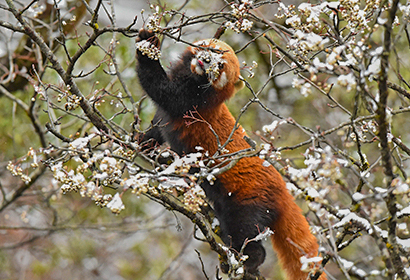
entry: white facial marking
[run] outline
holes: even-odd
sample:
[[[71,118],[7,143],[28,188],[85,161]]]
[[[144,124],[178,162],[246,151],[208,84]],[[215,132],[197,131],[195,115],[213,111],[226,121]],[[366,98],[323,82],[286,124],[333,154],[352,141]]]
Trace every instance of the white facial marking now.
[[[221,89],[227,84],[228,80],[226,76],[226,73],[225,72],[221,72],[223,73],[219,76],[219,80],[218,78],[217,81],[214,85],[215,88],[220,89]]]

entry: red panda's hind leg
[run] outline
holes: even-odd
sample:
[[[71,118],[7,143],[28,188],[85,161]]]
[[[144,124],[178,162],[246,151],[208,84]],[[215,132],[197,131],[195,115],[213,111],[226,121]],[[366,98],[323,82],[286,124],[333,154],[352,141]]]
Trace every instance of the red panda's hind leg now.
[[[226,245],[232,248],[239,253],[244,246],[243,254],[248,256],[248,258],[245,262],[245,270],[249,273],[254,274],[258,274],[258,267],[264,262],[266,254],[265,250],[260,241],[254,241],[253,239],[261,233],[268,225],[272,224],[274,211],[266,211],[266,208],[259,205],[252,204],[252,205],[240,204],[235,201],[235,195],[232,195],[222,200],[218,199],[214,200],[214,207],[216,215],[220,223],[221,233],[222,239]],[[209,191],[208,189],[207,196]]]
[[[258,272],[259,267],[264,261],[266,256],[266,252],[260,241],[252,241],[247,244],[244,250],[244,255],[248,255],[248,258],[245,262],[245,270],[249,273],[253,274],[257,274]]]

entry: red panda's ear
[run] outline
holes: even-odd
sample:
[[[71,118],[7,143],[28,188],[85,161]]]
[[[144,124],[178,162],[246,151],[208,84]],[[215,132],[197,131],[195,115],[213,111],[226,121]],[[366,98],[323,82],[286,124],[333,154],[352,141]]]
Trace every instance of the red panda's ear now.
[[[244,80],[243,82],[243,77],[241,76],[239,76],[239,79],[235,82],[234,86],[235,90],[235,93],[244,88],[245,84]]]

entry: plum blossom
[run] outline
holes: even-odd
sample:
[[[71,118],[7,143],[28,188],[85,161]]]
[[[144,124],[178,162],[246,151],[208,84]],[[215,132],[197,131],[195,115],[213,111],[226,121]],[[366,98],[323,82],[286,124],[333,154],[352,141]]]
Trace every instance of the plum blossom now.
[[[106,207],[110,209],[114,214],[119,214],[125,207],[123,203],[119,194],[120,193],[116,193],[113,198],[107,205]]]

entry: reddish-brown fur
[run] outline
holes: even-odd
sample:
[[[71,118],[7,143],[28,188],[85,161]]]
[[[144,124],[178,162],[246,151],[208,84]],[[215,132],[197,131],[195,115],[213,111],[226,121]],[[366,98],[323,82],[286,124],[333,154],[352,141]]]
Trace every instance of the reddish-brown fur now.
[[[223,42],[212,39],[199,46],[205,47],[216,48],[223,51],[224,66],[220,73],[225,72],[226,81],[221,88],[217,82],[221,75],[209,82],[213,90],[203,89],[202,84],[197,87],[191,87],[187,92],[184,85],[189,81],[183,79],[196,79],[203,74],[194,72],[198,70],[194,60],[190,61],[202,48],[189,47],[184,53],[180,62],[166,75],[159,63],[149,60],[138,53],[139,65],[138,71],[141,83],[146,91],[162,110],[157,118],[165,117],[167,122],[165,132],[176,135],[178,139],[170,138],[164,141],[176,141],[170,146],[174,148],[183,143],[179,153],[185,153],[195,151],[195,147],[199,146],[213,155],[219,149],[215,134],[217,134],[221,144],[225,143],[235,125],[235,121],[224,102],[235,94],[239,80],[239,62],[232,48]],[[242,208],[251,209],[273,210],[275,215],[272,224],[268,225],[274,232],[271,238],[275,250],[286,273],[289,280],[302,280],[307,279],[309,273],[300,271],[301,265],[300,256],[315,257],[318,253],[318,245],[316,239],[310,232],[308,223],[288,191],[282,177],[274,167],[264,165],[263,160],[258,157],[244,157],[237,162],[235,166],[218,176],[224,193],[218,193],[224,203],[235,203]],[[249,144],[244,140],[245,132],[241,126],[234,133],[226,148],[231,153],[241,151],[249,148]],[[175,98],[179,98],[181,103],[185,102],[185,107],[190,107],[183,117],[175,113],[179,104],[175,104]],[[141,39],[147,39],[158,44],[158,40],[153,33],[143,30],[140,34]],[[166,91],[171,87],[175,89],[175,81],[181,84],[181,89],[178,93]],[[196,96],[203,98],[207,101],[206,105],[201,103],[193,104],[188,102],[198,102]],[[319,280],[325,280],[326,276],[323,273]],[[151,83],[153,78],[157,79],[157,83]],[[246,212],[252,216],[259,213]],[[181,75],[182,71],[191,71]],[[246,227],[254,227],[251,223]],[[201,73],[204,68],[198,68]],[[234,219],[240,223],[241,219]],[[193,78],[189,75],[198,75]],[[230,193],[235,194],[231,198]],[[241,215],[240,212],[233,215]],[[262,256],[260,262],[265,258]],[[202,62],[198,63],[203,66]]]
[[[232,168],[218,177],[222,182],[228,192],[236,193],[238,200],[248,203],[259,203],[274,204],[279,218],[270,226],[274,233],[271,238],[274,248],[278,255],[282,266],[291,280],[298,280],[307,279],[308,274],[300,270],[301,266],[300,257],[306,254],[310,257],[316,256],[318,252],[318,245],[316,239],[310,232],[308,223],[286,188],[286,185],[281,176],[273,166],[264,167],[263,160],[257,157],[249,157],[242,159]],[[203,112],[199,115],[194,113],[194,117],[201,118],[207,122],[197,121],[189,126],[183,120],[174,128],[182,130],[181,139],[193,149],[198,145],[213,154],[219,149],[215,136],[209,125],[219,137],[222,144],[227,140],[235,123],[235,120],[224,103],[217,107]],[[231,141],[226,148],[231,153],[249,148],[249,144],[244,139],[245,133],[240,126],[235,132]],[[327,279],[323,273],[319,280]],[[259,198],[254,199],[255,195]]]

